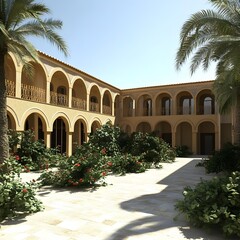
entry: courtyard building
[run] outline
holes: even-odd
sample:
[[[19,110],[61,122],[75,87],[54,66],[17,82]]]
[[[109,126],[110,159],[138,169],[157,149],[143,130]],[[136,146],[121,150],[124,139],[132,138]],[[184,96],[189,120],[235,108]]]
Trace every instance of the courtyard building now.
[[[211,154],[213,150],[218,150],[227,142],[235,143],[235,110],[226,115],[220,115],[218,109],[212,89],[213,81],[207,81],[128,89],[119,89],[101,80],[39,51],[40,63],[32,63],[35,70],[32,76],[27,73],[25,67],[20,64],[13,54],[9,53],[5,64],[7,92],[7,112],[9,128],[20,132],[30,129],[34,131],[36,140],[42,139],[47,147],[58,147],[63,154],[71,155],[76,148],[88,140],[88,135],[109,121],[118,126],[124,131],[130,133],[140,131],[147,133],[153,132],[172,146],[187,146],[193,154]]]

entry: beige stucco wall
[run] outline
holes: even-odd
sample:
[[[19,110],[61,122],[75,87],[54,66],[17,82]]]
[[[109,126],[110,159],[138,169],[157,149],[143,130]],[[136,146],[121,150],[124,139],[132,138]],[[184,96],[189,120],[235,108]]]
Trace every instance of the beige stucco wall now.
[[[29,125],[33,125],[36,131],[39,117],[42,122],[45,135],[44,139],[47,146],[50,146],[50,142],[51,134],[55,120],[60,118],[65,122],[67,138],[67,153],[70,155],[73,149],[73,142],[79,139],[80,130],[79,120],[84,126],[84,134],[89,134],[92,130],[108,121],[120,126],[124,130],[132,132],[136,131],[139,126],[142,126],[149,131],[155,131],[160,137],[167,136],[172,146],[187,145],[192,152],[196,154],[201,153],[203,144],[201,139],[207,134],[213,134],[214,138],[214,149],[219,149],[226,141],[233,140],[232,125],[232,119],[231,114],[224,116],[219,115],[212,90],[213,81],[169,85],[130,89],[121,90],[109,84],[75,68],[53,58],[40,52],[41,63],[35,64],[36,70],[33,79],[29,79],[23,72],[23,67],[16,60],[11,53],[7,58],[6,71],[7,79],[11,81],[8,87],[7,109],[11,127],[19,131],[24,131],[26,120],[30,121]],[[203,112],[203,99],[208,96],[212,100],[211,105],[212,112]],[[165,109],[169,105],[164,105],[167,98],[171,105],[169,110]],[[64,94],[58,93],[59,87],[63,88]],[[28,89],[28,86],[37,87],[34,91]],[[40,90],[44,92],[40,97],[36,96]],[[84,105],[81,109],[75,106]],[[90,101],[94,98],[94,104]],[[35,117],[30,119],[30,115]],[[56,101],[53,102],[54,96]],[[10,85],[13,86],[10,90]]]

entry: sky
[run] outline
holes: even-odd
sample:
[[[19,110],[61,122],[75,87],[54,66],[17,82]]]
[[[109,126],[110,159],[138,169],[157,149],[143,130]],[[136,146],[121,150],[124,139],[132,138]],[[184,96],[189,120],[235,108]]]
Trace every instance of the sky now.
[[[207,0],[171,0],[167,1],[161,0],[67,0],[40,0],[36,2],[44,3],[51,10],[51,14],[45,17],[61,20],[64,26],[58,32],[65,41],[68,47],[69,55],[66,57],[53,45],[45,40],[32,38],[31,41],[37,49],[91,75],[118,88],[123,89],[151,86],[210,80],[214,79],[215,73],[214,65],[207,72],[200,69],[191,76],[188,61],[178,72],[175,67],[175,56],[180,43],[179,37],[182,25],[193,13],[205,9],[213,9]]]

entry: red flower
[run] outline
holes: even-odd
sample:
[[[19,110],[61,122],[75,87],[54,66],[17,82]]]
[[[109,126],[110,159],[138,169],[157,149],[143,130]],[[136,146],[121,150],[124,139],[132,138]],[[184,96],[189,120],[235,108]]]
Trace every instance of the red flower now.
[[[82,183],[83,181],[83,179],[81,177],[79,180],[79,183]]]
[[[112,162],[107,162],[107,164],[110,168],[113,164]]]
[[[17,161],[20,160],[20,156],[19,155],[15,155],[15,158]]]
[[[102,172],[102,176],[106,176],[106,172]]]
[[[28,191],[25,187],[23,190],[22,188],[22,193],[27,193]]]
[[[106,148],[103,148],[101,151],[101,152],[104,156],[106,153]]]
[[[73,166],[80,167],[82,165],[79,163],[77,163]]]

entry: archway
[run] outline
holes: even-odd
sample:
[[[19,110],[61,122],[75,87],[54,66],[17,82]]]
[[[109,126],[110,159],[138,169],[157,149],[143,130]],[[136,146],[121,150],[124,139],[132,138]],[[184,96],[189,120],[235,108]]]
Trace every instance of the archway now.
[[[160,122],[156,125],[155,130],[156,136],[157,136],[163,139],[163,140],[171,145],[172,145],[172,133],[171,126],[168,122],[162,121],[164,122]]]
[[[198,143],[199,153],[203,155],[208,155],[212,154],[215,148],[215,128],[213,123],[211,122],[202,122],[198,127]]]
[[[192,150],[192,126],[187,122],[182,122],[177,126],[176,135],[176,146],[187,146],[191,152]]]
[[[142,122],[138,124],[136,130],[137,132],[150,133],[151,131],[151,127],[149,123],[145,122]]]
[[[54,121],[53,128],[53,130],[51,134],[51,148],[58,148],[60,153],[66,153],[66,126],[62,118],[60,117]]]
[[[44,133],[46,130],[46,124],[38,113],[31,113],[26,119],[24,125],[24,130],[32,130],[34,132],[35,140],[40,140],[44,141],[45,137]]]
[[[87,131],[86,124],[83,120],[79,119],[80,120],[77,120],[74,126],[74,130],[72,138],[72,149],[74,153],[75,151],[75,150],[85,142],[87,141]]]

